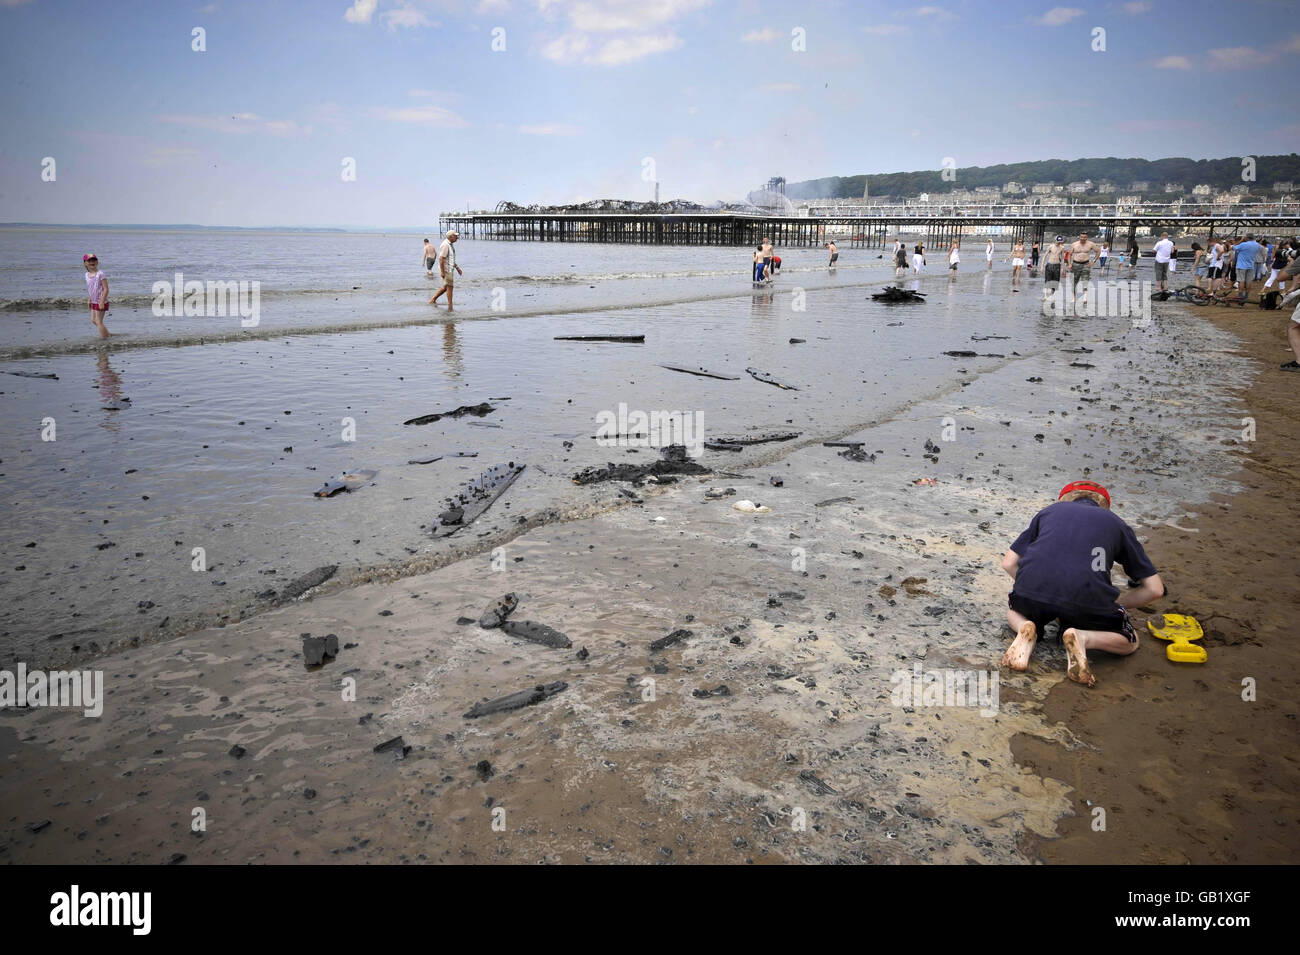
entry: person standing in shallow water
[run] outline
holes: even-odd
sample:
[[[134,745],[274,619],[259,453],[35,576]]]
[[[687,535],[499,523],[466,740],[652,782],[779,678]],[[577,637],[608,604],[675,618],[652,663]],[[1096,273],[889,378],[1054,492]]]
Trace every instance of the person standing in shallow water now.
[[[454,311],[453,300],[454,282],[457,275],[464,273],[456,263],[454,246],[459,236],[457,230],[449,230],[438,251],[438,263],[444,284],[428,302],[435,305],[440,296],[445,292],[447,296],[448,312]]]
[[[109,284],[107,276],[99,268],[96,253],[83,254],[83,265],[85,269],[91,322],[97,328],[100,339],[107,339],[110,334],[103,322],[109,310]]]
[[[1012,277],[1012,288],[1013,292],[1018,292],[1022,274],[1025,266],[1025,249],[1023,240],[1017,239],[1011,251]]]
[[[427,277],[432,277],[433,273],[433,269],[437,261],[434,248],[429,240],[426,238],[423,245],[422,260],[426,271]]]

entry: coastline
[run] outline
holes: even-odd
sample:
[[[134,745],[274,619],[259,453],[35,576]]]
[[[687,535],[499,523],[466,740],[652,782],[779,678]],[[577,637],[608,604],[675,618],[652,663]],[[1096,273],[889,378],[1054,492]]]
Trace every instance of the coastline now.
[[[1046,647],[1026,675],[1002,674],[1000,710],[990,718],[966,707],[899,707],[890,700],[891,674],[914,667],[983,670],[996,667],[1006,586],[995,559],[1029,518],[1084,461],[1126,491],[1116,509],[1145,528],[1178,518],[1177,501],[1149,500],[1201,476],[1200,508],[1232,486],[1195,462],[1147,409],[1189,399],[1219,421],[1231,409],[1208,405],[1214,382],[1242,363],[1211,336],[1193,359],[1205,380],[1138,382],[1129,369],[1168,351],[1167,334],[1205,327],[1187,310],[1160,310],[1154,332],[1127,331],[1093,356],[1091,370],[1073,369],[1068,348],[961,376],[953,393],[930,396],[856,434],[880,459],[854,463],[815,443],[727,474],[642,492],[646,503],[524,531],[506,545],[504,572],[480,554],[426,574],[329,593],[228,626],[103,658],[110,695],[105,717],[80,732],[67,712],[22,713],[0,724],[5,806],[16,806],[19,791],[48,793],[50,829],[31,835],[18,815],[3,836],[12,860],[157,862],[176,852],[198,862],[291,861],[870,861],[1027,862],[1055,833],[1073,798],[1060,773],[1016,764],[1024,739],[1071,760],[1096,747],[1080,719],[1061,721],[1054,706],[1096,711],[1097,694],[1065,683],[1060,649]],[[516,617],[566,631],[574,647],[557,651],[463,624],[508,589],[522,598]],[[569,688],[535,707],[469,722],[462,715],[473,702],[556,680]],[[953,442],[936,462],[924,461],[922,443],[951,412],[963,428],[1006,435],[994,446]],[[303,669],[301,633],[338,635],[342,654],[319,671]],[[1098,665],[1102,693],[1153,656],[1148,646],[1136,657]],[[1164,477],[1141,452],[1159,441],[1186,476]],[[370,750],[398,734],[413,748],[405,761]],[[652,653],[649,643],[681,627],[693,631],[685,643]],[[729,506],[743,496],[771,505],[771,514],[744,516]],[[187,832],[193,809],[209,810],[213,823],[202,836]],[[1068,321],[1061,338],[1091,340],[1086,322]],[[1087,412],[1107,392],[1117,415]],[[729,486],[736,495],[708,501],[704,488]],[[491,809],[507,812],[505,831],[491,829]],[[916,487],[913,477],[939,473],[938,487]],[[355,702],[341,698],[348,677],[356,681]],[[656,680],[657,700],[644,700],[645,679]],[[1175,568],[1152,542],[1157,566]],[[1027,389],[1025,375],[1049,382]]]
[[[1258,366],[1258,373],[1242,400],[1247,414],[1256,419],[1257,439],[1250,447],[1238,442],[1240,493],[1197,508],[1188,533],[1169,526],[1154,528],[1146,544],[1171,592],[1159,609],[1193,615],[1203,624],[1209,660],[1205,665],[1177,665],[1164,660],[1163,645],[1145,632],[1146,614],[1134,614],[1145,645],[1085,696],[1066,683],[1047,694],[1043,717],[1068,727],[1090,746],[1068,752],[1022,735],[1013,744],[1017,765],[1070,784],[1074,814],[1058,822],[1059,838],[1027,838],[1026,854],[1052,864],[1291,864],[1300,842],[1294,795],[1300,787],[1300,764],[1295,757],[1300,654],[1290,636],[1300,591],[1290,531],[1300,523],[1300,426],[1295,413],[1295,377],[1277,369],[1291,355],[1283,332],[1290,312],[1209,306],[1198,312],[1238,339],[1240,350]],[[1106,833],[1091,829],[1094,806],[1109,807]],[[1242,701],[1244,678],[1256,680],[1257,701]]]

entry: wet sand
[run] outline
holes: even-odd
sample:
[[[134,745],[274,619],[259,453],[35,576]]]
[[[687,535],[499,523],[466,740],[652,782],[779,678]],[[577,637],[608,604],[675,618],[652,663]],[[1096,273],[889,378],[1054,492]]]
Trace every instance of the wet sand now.
[[[1240,348],[1261,370],[1242,401],[1243,415],[1256,419],[1256,441],[1224,437],[1240,462],[1242,493],[1189,508],[1184,532],[1171,527],[1154,528],[1146,545],[1172,595],[1161,608],[1194,616],[1203,624],[1209,660],[1203,665],[1174,664],[1164,659],[1164,645],[1148,636],[1141,651],[1108,671],[1096,689],[1086,694],[1065,683],[1048,695],[1044,718],[1069,726],[1088,746],[1067,751],[1025,734],[1015,739],[1016,764],[1072,786],[1073,815],[1060,821],[1058,839],[1026,838],[1025,854],[1051,863],[1198,864],[1292,864],[1300,847],[1300,815],[1294,794],[1300,789],[1300,704],[1300,656],[1293,636],[1295,611],[1300,605],[1300,568],[1293,530],[1300,525],[1300,428],[1295,407],[1297,376],[1276,370],[1292,356],[1284,335],[1290,312],[1210,306],[1199,311],[1241,340]],[[1092,831],[1093,806],[1107,808],[1107,831]],[[1243,702],[1243,679],[1256,681],[1256,702]],[[1148,615],[1137,613],[1134,622],[1143,628]]]
[[[1074,831],[1094,755],[1122,738],[1135,767],[1160,757],[1194,776],[1164,720],[1148,721],[1144,746],[1120,712],[1144,669],[1174,671],[1151,641],[1134,658],[1097,663],[1097,690],[1066,684],[1060,647],[1042,646],[1027,674],[1002,676],[998,709],[896,705],[890,676],[919,666],[989,672],[1002,654],[1006,579],[995,562],[1032,514],[1081,471],[1111,486],[1118,512],[1136,526],[1175,596],[1169,608],[1209,614],[1178,599],[1199,591],[1187,566],[1205,555],[1178,549],[1168,524],[1258,495],[1227,478],[1241,449],[1224,443],[1249,400],[1224,382],[1247,382],[1249,361],[1195,313],[1162,309],[1154,326],[1098,342],[1086,321],[1062,322],[1059,350],[957,376],[949,388],[852,435],[876,461],[850,461],[818,443],[746,458],[745,469],[641,490],[645,503],[530,529],[490,550],[420,575],[323,594],[244,621],[100,658],[109,692],[103,718],[89,721],[62,710],[6,711],[0,719],[0,846],[7,861],[218,862],[274,861],[959,862],[1103,861],[1100,839]],[[513,619],[539,621],[569,634],[574,646],[555,650],[466,623],[507,590],[521,598]],[[1145,808],[1117,797],[1107,845],[1194,849],[1183,835],[1118,829]],[[524,710],[466,720],[474,702],[557,680],[569,684],[562,693]],[[316,671],[304,668],[300,634],[337,634],[340,656]],[[1162,679],[1194,685],[1238,648],[1217,646],[1224,625],[1209,619],[1211,664]],[[1199,718],[1224,727],[1228,696],[1212,690]],[[373,748],[399,735],[411,749],[402,761]],[[947,416],[958,424],[958,439],[929,450]],[[730,505],[743,497],[769,505],[770,513],[743,515]],[[1248,523],[1223,527],[1223,540],[1250,544]],[[692,634],[658,652],[649,644],[682,627]],[[1259,757],[1263,773],[1285,777],[1276,755]],[[1294,736],[1273,732],[1274,754],[1292,751]],[[1272,687],[1260,668],[1261,699],[1291,691]],[[1240,815],[1220,805],[1223,826],[1244,825]],[[709,500],[708,488],[735,488],[735,495]],[[206,831],[192,832],[196,809],[204,810]],[[1093,348],[1083,369],[1071,347]],[[1218,568],[1223,591],[1241,582]]]

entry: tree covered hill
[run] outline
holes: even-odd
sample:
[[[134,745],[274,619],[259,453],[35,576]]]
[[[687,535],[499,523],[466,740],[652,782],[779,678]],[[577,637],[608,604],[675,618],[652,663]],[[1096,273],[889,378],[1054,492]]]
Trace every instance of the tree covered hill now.
[[[1123,192],[1135,181],[1150,181],[1153,191],[1162,191],[1166,182],[1179,183],[1189,190],[1196,184],[1208,184],[1221,191],[1242,183],[1242,157],[1205,160],[1170,158],[1155,160],[1107,157],[1072,160],[1048,160],[980,167],[957,168],[954,181],[944,181],[941,169],[872,175],[836,176],[786,184],[786,196],[792,199],[835,198],[857,198],[863,195],[864,185],[869,184],[871,195],[913,196],[924,192],[939,193],[982,186],[1000,186],[1014,180],[1026,186],[1039,182],[1066,183],[1091,179],[1094,183],[1109,179]],[[1256,156],[1255,182],[1245,182],[1253,189],[1269,189],[1274,181],[1300,181],[1300,153],[1287,155]]]

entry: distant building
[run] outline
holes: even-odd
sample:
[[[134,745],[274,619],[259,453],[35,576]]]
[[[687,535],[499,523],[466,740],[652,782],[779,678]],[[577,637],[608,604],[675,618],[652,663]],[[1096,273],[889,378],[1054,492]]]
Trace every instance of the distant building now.
[[[1141,195],[1135,194],[1130,194],[1116,197],[1116,204],[1123,206],[1133,206],[1140,205],[1142,201]]]
[[[1036,195],[1049,195],[1053,192],[1054,184],[1050,183],[1035,183],[1031,188],[1032,193]]]
[[[1151,183],[1148,181],[1135,181],[1129,186],[1130,192],[1139,193],[1145,193],[1151,191]]]
[[[1004,195],[1025,195],[1027,190],[1021,183],[1014,181],[1009,181],[1001,188]]]
[[[1102,180],[1096,184],[1095,188],[1098,193],[1107,194],[1112,194],[1117,191],[1117,187],[1114,182],[1107,180]]]
[[[1236,196],[1245,196],[1250,194],[1249,187],[1243,184],[1235,185],[1230,189],[1230,193]]]
[[[1070,194],[1084,194],[1091,191],[1093,187],[1093,182],[1089,179],[1082,181],[1077,181],[1069,183],[1067,188]]]
[[[1172,194],[1181,195],[1184,191],[1184,187],[1182,183],[1168,182],[1164,184],[1163,191],[1168,194]]]
[[[1192,195],[1196,197],[1210,197],[1213,193],[1213,187],[1208,184],[1198,184],[1192,188]]]
[[[1295,185],[1293,181],[1277,181],[1272,184],[1272,191],[1276,193],[1290,193],[1295,191]]]

